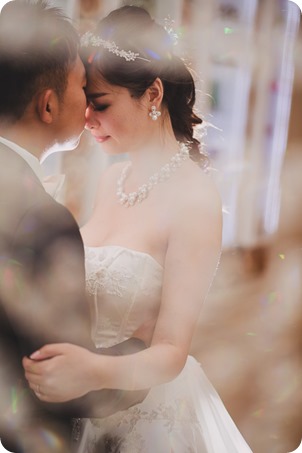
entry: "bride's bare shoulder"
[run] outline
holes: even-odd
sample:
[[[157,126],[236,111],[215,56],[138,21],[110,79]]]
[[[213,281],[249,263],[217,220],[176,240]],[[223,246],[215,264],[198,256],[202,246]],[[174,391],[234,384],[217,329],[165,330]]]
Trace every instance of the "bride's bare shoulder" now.
[[[182,173],[177,189],[177,204],[181,203],[183,208],[195,210],[209,210],[214,214],[221,215],[221,198],[216,184],[210,172],[199,167],[193,162],[190,161]]]
[[[114,163],[107,168],[102,174],[99,179],[98,192],[102,193],[104,189],[108,189],[109,187],[116,186],[117,182],[118,179],[121,173],[123,168],[129,163],[126,160]]]

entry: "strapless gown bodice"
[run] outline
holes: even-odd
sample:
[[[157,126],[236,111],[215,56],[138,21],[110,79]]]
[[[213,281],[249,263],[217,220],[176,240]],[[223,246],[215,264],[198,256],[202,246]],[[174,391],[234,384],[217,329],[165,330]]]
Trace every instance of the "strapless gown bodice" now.
[[[96,347],[108,347],[121,342],[132,336],[133,332],[145,322],[156,316],[160,306],[163,271],[162,266],[149,254],[118,246],[103,246],[101,247],[85,247],[86,265],[86,281],[87,289],[93,300],[93,320],[92,337]]]
[[[102,419],[87,419],[77,453],[99,453],[99,441],[108,437],[115,440],[116,448],[110,451],[121,453],[251,453],[250,449],[228,413],[220,398],[195,358],[189,356],[181,373],[171,381],[151,388],[145,400],[141,403]],[[145,322],[157,316],[160,304],[164,269],[153,257],[148,254],[118,246],[104,246],[100,247],[85,247],[87,291],[91,294],[94,306],[92,336],[97,347],[104,347],[113,345],[129,338],[135,330]]]

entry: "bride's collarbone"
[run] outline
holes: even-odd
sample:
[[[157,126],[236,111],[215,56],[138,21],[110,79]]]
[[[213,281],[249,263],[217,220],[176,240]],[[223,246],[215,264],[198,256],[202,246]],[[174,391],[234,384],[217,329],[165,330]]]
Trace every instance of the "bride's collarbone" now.
[[[173,224],[174,210],[173,206],[177,200],[171,201],[164,197],[159,193],[154,192],[145,200],[132,206],[127,207],[119,203],[117,198],[112,196],[103,198],[99,197],[92,216],[87,226],[89,226],[89,236],[93,237],[95,242],[102,244],[114,244],[118,240],[118,245],[122,245],[134,242],[149,249],[154,249],[154,244],[157,244],[156,249],[162,250],[165,248],[171,224]]]
[[[86,228],[86,239],[89,239],[89,243],[99,246],[110,245],[115,245],[144,252],[149,254],[159,261],[163,260],[164,252],[166,248],[167,238],[167,228],[165,228],[163,219],[149,210],[142,215],[138,210],[121,206],[122,210],[117,208],[118,213],[114,210],[100,210],[94,214],[89,223],[89,230]]]

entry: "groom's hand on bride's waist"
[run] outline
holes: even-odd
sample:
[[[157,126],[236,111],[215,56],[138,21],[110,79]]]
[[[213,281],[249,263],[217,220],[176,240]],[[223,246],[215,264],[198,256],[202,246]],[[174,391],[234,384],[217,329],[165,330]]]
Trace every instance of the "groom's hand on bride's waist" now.
[[[88,418],[104,418],[122,410],[125,410],[134,405],[141,403],[147,396],[149,389],[128,391],[116,389],[105,389],[98,391],[92,391],[83,396],[64,403],[45,403],[40,401],[40,404],[46,408],[50,412],[64,417],[75,418],[79,417]],[[125,341],[108,348],[99,348],[93,352],[101,354],[112,355],[116,356],[123,355],[132,354],[140,351],[146,349],[146,345],[141,339],[132,337]]]

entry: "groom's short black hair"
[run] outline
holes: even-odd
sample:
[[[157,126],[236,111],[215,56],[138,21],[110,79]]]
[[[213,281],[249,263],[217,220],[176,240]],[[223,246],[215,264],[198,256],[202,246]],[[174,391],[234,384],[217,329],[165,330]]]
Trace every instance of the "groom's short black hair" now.
[[[45,89],[52,88],[57,92],[59,99],[63,99],[69,72],[77,57],[79,39],[76,31],[68,19],[59,8],[52,7],[43,0],[12,0],[4,6],[0,14],[0,121],[14,122],[21,118],[34,96]]]

